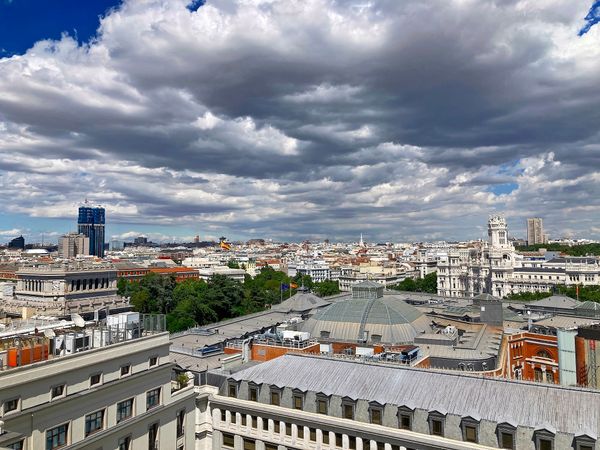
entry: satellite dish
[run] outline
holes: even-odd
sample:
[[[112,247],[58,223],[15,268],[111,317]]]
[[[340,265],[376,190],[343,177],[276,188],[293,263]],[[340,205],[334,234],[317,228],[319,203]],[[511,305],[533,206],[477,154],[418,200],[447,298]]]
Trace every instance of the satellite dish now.
[[[72,313],[71,315],[71,319],[75,324],[78,327],[85,327],[85,322],[83,318],[78,314],[76,313]]]
[[[44,333],[45,337],[50,338],[52,338],[56,336],[55,332],[51,329],[47,329],[43,331],[45,332]]]

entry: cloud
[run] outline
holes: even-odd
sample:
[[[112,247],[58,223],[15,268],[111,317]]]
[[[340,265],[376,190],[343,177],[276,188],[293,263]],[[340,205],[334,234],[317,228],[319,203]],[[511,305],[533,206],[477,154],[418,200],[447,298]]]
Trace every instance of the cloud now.
[[[4,230],[0,230],[0,236],[15,237],[20,235],[23,234],[22,230],[17,228],[12,228],[14,229]]]
[[[578,38],[583,13],[581,3],[558,0],[550,2],[449,1],[443,3],[383,0],[352,5],[331,0],[261,0],[193,2],[182,0],[150,0],[143,2],[127,1],[101,19],[96,39],[81,46],[67,34],[57,41],[40,41],[24,54],[0,58],[0,197],[7,210],[34,218],[72,218],[78,202],[87,197],[106,205],[109,222],[134,231],[148,225],[162,228],[158,234],[188,236],[190,228],[235,237],[267,236],[287,240],[310,238],[354,239],[362,230],[376,240],[477,237],[490,212],[506,211],[512,229],[522,236],[527,215],[542,216],[553,237],[565,232],[600,237],[592,223],[599,204],[600,114],[597,80],[600,76],[600,34],[595,27]]]

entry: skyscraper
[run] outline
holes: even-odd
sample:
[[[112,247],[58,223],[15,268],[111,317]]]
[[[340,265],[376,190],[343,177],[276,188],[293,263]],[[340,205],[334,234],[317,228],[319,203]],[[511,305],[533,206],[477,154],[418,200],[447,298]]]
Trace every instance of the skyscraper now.
[[[543,227],[543,222],[541,218],[527,218],[527,241],[528,245],[542,244],[546,243]]]
[[[79,207],[78,224],[78,233],[83,234],[89,238],[89,254],[100,257],[104,257],[105,233],[105,209],[101,207],[90,207],[86,201],[86,205]]]
[[[8,243],[8,247],[14,249],[19,249],[24,250],[25,246],[25,242],[23,237],[22,235],[18,237],[13,239]]]

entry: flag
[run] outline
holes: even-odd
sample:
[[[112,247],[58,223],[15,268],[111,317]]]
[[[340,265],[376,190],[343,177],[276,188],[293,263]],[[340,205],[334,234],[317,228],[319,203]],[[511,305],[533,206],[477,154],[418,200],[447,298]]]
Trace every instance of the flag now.
[[[290,285],[292,289],[296,289],[298,288],[298,284],[297,284],[293,282],[291,282]]]
[[[228,243],[224,241],[221,241],[220,244],[219,244],[222,249],[227,250],[231,250],[231,245]]]
[[[290,286],[286,284],[283,284],[283,282],[280,286],[281,291],[284,292],[288,290]]]

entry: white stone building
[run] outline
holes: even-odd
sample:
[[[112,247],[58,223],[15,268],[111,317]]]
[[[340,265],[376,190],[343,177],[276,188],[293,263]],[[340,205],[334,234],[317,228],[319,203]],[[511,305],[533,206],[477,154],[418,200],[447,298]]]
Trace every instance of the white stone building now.
[[[508,238],[508,232],[505,218],[497,215],[491,217],[488,222],[488,230],[489,240],[469,246],[462,246],[449,249],[447,254],[439,258],[437,275],[438,295],[454,297],[471,297],[485,292],[500,298],[513,294],[525,292],[551,292],[554,285],[592,285],[600,283],[600,260],[596,257],[558,257],[547,261],[528,257],[517,252]]]
[[[66,448],[70,449],[175,450],[189,450],[194,448],[195,396],[193,382],[177,384],[172,383],[174,365],[169,360],[169,337],[166,332],[155,334],[145,332],[139,337],[95,348],[91,345],[67,356],[56,356],[46,337],[36,343],[38,349],[45,344],[50,350],[49,359],[26,364],[26,347],[22,349],[20,365],[11,368],[6,362],[0,371],[0,417],[2,424],[0,435],[0,448],[28,450]],[[18,341],[25,342],[28,338],[22,335]]]

